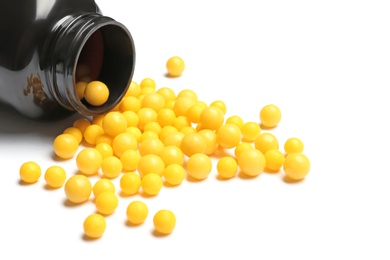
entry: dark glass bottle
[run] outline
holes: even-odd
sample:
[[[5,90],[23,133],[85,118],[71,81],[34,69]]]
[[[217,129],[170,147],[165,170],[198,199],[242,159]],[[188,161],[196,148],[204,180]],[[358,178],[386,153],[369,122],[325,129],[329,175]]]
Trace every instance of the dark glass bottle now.
[[[110,110],[115,107],[125,94],[133,75],[135,63],[135,49],[133,39],[127,28],[122,24],[109,17],[103,16],[94,0],[0,0],[0,101],[11,105],[21,113],[28,117],[36,119],[54,119],[77,112],[83,115],[91,116],[101,114]],[[91,80],[98,80],[104,82],[111,92],[108,100],[103,106],[92,106],[78,98],[75,86],[80,77],[87,77]]]

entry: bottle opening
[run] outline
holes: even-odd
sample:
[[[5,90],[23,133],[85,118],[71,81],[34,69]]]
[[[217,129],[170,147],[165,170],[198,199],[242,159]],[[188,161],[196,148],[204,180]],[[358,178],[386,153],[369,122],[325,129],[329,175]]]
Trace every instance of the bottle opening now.
[[[104,113],[113,108],[122,98],[125,94],[131,80],[134,68],[135,55],[134,45],[131,38],[125,29],[117,25],[107,24],[99,28],[90,35],[83,46],[78,57],[75,70],[75,78],[74,87],[80,81],[88,82],[96,80],[103,82],[109,89],[110,94],[108,100],[102,105],[98,106],[94,106],[82,99],[81,102],[86,109],[90,111],[92,115]]]

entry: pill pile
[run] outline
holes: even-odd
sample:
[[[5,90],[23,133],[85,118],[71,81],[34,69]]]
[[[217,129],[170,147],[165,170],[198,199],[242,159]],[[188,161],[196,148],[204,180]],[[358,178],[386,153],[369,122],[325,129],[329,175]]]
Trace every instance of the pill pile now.
[[[187,176],[196,180],[205,180],[213,170],[213,159],[217,160],[215,167],[217,176],[226,180],[235,177],[238,172],[251,177],[257,176],[265,170],[276,172],[283,171],[286,177],[293,181],[299,181],[305,178],[310,170],[310,161],[304,153],[304,144],[298,137],[292,137],[285,141],[282,150],[278,138],[269,131],[264,132],[262,126],[271,129],[278,125],[282,117],[279,107],[274,104],[267,104],[260,109],[258,120],[246,122],[239,116],[235,115],[225,118],[227,107],[221,99],[208,104],[199,99],[195,91],[188,89],[183,90],[178,93],[167,87],[157,88],[153,78],[144,78],[139,84],[132,80],[125,96],[115,108],[105,114],[89,118],[79,118],[53,140],[53,151],[59,158],[67,160],[74,159],[80,173],[68,177],[64,168],[56,165],[48,168],[43,175],[47,185],[53,188],[63,188],[67,200],[72,203],[79,204],[86,202],[93,196],[97,211],[86,217],[83,226],[85,235],[91,238],[99,238],[104,234],[106,227],[105,216],[114,214],[120,202],[116,192],[117,188],[126,195],[133,195],[143,193],[149,196],[158,196],[165,183],[172,186],[180,185]],[[176,215],[166,208],[154,213],[153,221],[156,232],[167,235],[174,230],[176,223]],[[150,213],[147,206],[142,200],[134,200],[128,204],[126,212],[127,221],[134,225],[142,225]],[[91,104],[100,105],[104,103],[108,92],[97,90],[88,91],[89,86],[93,89],[104,89],[104,83],[93,81],[80,87],[83,95]],[[35,183],[41,176],[41,168],[36,162],[30,161],[22,164],[19,172],[21,180],[26,183]],[[166,64],[167,74],[173,77],[181,76],[185,68],[183,60],[177,56],[168,59]],[[235,154],[219,157],[212,157],[220,149],[231,149]],[[92,183],[90,176],[100,176],[99,180]],[[119,187],[115,187],[113,181],[119,177]]]

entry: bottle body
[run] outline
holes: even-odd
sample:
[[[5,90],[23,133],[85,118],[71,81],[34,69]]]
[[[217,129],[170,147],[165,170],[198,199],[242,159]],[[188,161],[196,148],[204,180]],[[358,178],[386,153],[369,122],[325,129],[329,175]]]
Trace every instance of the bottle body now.
[[[117,105],[124,95],[133,75],[135,63],[135,49],[132,37],[126,27],[113,19],[102,15],[94,0],[19,0],[7,1],[1,0],[0,9],[0,101],[11,105],[27,117],[38,119],[53,119],[76,112],[89,116],[105,113]],[[92,106],[77,96],[76,83],[85,79],[102,81],[107,85],[110,91],[109,99],[104,105],[96,107]]]

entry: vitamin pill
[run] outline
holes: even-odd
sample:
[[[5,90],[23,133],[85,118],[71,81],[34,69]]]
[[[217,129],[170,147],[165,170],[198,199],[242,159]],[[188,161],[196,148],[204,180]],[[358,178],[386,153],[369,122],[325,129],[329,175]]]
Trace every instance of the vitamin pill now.
[[[138,98],[131,96],[127,96],[129,97],[124,97],[121,101],[119,105],[119,111],[123,112],[130,111],[137,113],[141,107],[141,102]]]
[[[175,101],[174,105],[173,106],[173,111],[174,111],[176,116],[186,116],[187,112],[191,106],[197,103],[197,100],[191,97],[185,96],[181,96],[183,97],[178,97]]]
[[[95,198],[101,193],[105,191],[108,191],[114,193],[116,189],[115,190],[115,186],[111,180],[104,178],[100,179],[93,185],[92,191],[94,195]]]
[[[66,171],[60,166],[50,166],[45,172],[44,178],[48,186],[52,187],[53,188],[58,188],[64,185],[64,184],[66,180]]]
[[[176,117],[175,113],[172,109],[168,108],[163,108],[157,112],[157,121],[160,125],[162,127],[172,125],[174,124]]]
[[[266,162],[264,156],[259,150],[255,149],[244,149],[239,155],[237,159],[238,165],[243,173],[251,177],[259,175],[264,170]]]
[[[161,177],[165,168],[165,165],[163,161],[158,155],[153,154],[149,154],[142,157],[141,158],[138,165],[138,171],[141,177],[143,177],[150,173],[155,173],[159,175]]]
[[[103,143],[107,144],[111,146],[113,141],[113,137],[110,136],[106,134],[104,134],[97,136],[97,137],[95,141],[95,146],[96,144],[95,149],[98,144]]]
[[[139,175],[137,173],[133,172],[125,172],[120,179],[120,185],[122,192],[126,195],[133,195],[137,193],[138,193],[139,189],[141,186],[141,179]]]
[[[159,210],[154,216],[153,221],[156,232],[157,232],[164,235],[170,234],[174,229],[176,225],[176,217],[172,211],[163,209],[165,210]]]
[[[104,131],[102,127],[96,124],[92,124],[86,127],[83,135],[84,139],[87,143],[91,145],[95,145],[98,137],[104,134]]]
[[[169,76],[174,77],[176,77],[181,76],[184,71],[185,67],[185,64],[183,59],[179,56],[174,56],[170,58],[169,58],[166,63],[166,68]]]
[[[127,207],[126,212],[127,218],[129,222],[130,223],[134,225],[138,225],[143,223],[146,219],[148,215],[148,208],[146,204],[144,202],[140,201],[132,201]]]
[[[284,160],[284,156],[282,152],[277,149],[273,148],[271,149],[270,149],[264,154],[266,161],[266,168],[269,170],[277,172],[283,166]]]
[[[278,106],[277,106],[273,104],[268,104],[262,108],[259,115],[261,124],[266,127],[268,128],[272,128],[277,126],[279,123],[281,119],[281,112]]]
[[[141,142],[138,149],[141,156],[144,156],[150,154],[154,154],[159,155],[162,151],[164,149],[164,145],[162,141],[160,139],[156,138],[147,138]]]
[[[177,98],[184,97],[188,97],[192,98],[196,100],[198,100],[198,96],[196,92],[190,89],[185,89],[181,90],[177,95]]]
[[[193,105],[187,110],[186,117],[188,118],[190,122],[198,124],[199,122],[200,115],[205,108],[207,108],[207,104],[203,102],[199,101]]]
[[[244,123],[243,119],[240,117],[236,115],[234,115],[232,116],[228,118],[227,118],[225,123],[228,124],[233,124],[237,125],[240,129],[243,127]]]
[[[224,115],[220,108],[213,106],[211,106],[206,108],[201,112],[199,120],[199,124],[201,125],[202,129],[206,129],[217,130],[221,127],[224,121]]]
[[[111,111],[104,116],[102,123],[102,127],[104,131],[104,133],[114,137],[119,134],[125,132],[127,128],[127,120],[125,116],[121,113],[116,111]]]
[[[241,127],[242,137],[243,135],[243,140],[247,142],[253,142],[260,133],[261,132],[261,128],[259,124],[255,122],[247,122]]]
[[[98,81],[92,81],[87,84],[87,85],[85,89],[84,96],[85,100],[90,104],[94,106],[100,106],[102,105],[108,100],[109,96],[109,90],[107,86],[102,82]]]
[[[177,116],[174,121],[173,126],[179,131],[180,131],[184,128],[186,127],[190,127],[191,126],[191,122],[189,120],[186,116]]]
[[[123,170],[126,171],[133,171],[137,169],[141,156],[138,151],[130,149],[128,150],[126,150],[121,154],[120,159],[122,163]]]
[[[189,157],[197,153],[204,153],[207,147],[206,141],[203,136],[197,133],[190,133],[186,135],[184,135],[184,136],[181,143],[181,149],[185,155]]]
[[[103,159],[99,151],[94,148],[90,148],[88,147],[83,149],[77,154],[76,161],[77,166],[81,173],[88,175],[92,175],[97,173],[101,167],[102,161]]]
[[[74,121],[72,126],[78,128],[82,133],[83,134],[87,126],[91,125],[91,122],[86,118],[78,118],[78,119]]]
[[[237,126],[233,124],[224,124],[218,129],[217,134],[217,143],[218,143],[220,147],[228,149],[236,147],[240,142],[242,137],[240,128]]]
[[[102,143],[97,144],[95,147],[96,150],[98,150],[102,157],[102,159],[104,159],[108,157],[113,155],[113,149],[111,145],[107,143],[102,142]]]
[[[176,164],[183,165],[184,163],[184,154],[182,150],[178,147],[174,145],[168,145],[170,146],[165,146],[158,155],[163,160],[165,167],[169,166],[171,164]]]
[[[59,134],[54,140],[53,145],[54,153],[59,157],[63,159],[69,159],[73,157],[76,153],[78,149],[79,145],[77,138],[70,134]]]
[[[122,133],[121,133],[114,137],[112,144],[113,151],[114,155],[120,158],[123,152],[130,149],[135,150],[139,149],[138,148],[138,142],[136,137],[130,133],[126,132]]]
[[[255,148],[262,152],[264,155],[268,150],[273,149],[278,149],[279,147],[279,143],[277,139],[273,134],[269,133],[263,133],[256,137],[256,138],[254,141]]]
[[[310,162],[307,156],[301,153],[294,153],[286,156],[285,161],[284,159],[283,169],[287,177],[292,180],[297,181],[304,179],[306,177],[310,170]]]
[[[174,101],[176,98],[177,97],[173,89],[166,87],[161,87],[163,88],[159,88],[156,92],[163,96],[164,97],[166,101],[166,106],[169,101]]]
[[[137,113],[139,119],[138,126],[142,131],[143,131],[146,124],[150,122],[157,122],[157,112],[154,110],[150,108],[144,107],[145,108],[141,108]]]
[[[242,142],[240,143],[236,146],[234,150],[235,158],[238,158],[242,151],[246,150],[247,149],[254,149],[254,148],[251,143],[246,142]]]
[[[141,186],[144,193],[148,195],[153,196],[157,195],[160,191],[163,185],[163,183],[161,175],[157,174],[152,172],[145,175],[141,180]]]
[[[41,175],[41,169],[39,165],[36,162],[30,161],[23,163],[20,168],[19,173],[21,180],[26,183],[32,183],[37,182]]]
[[[81,142],[83,138],[83,134],[79,128],[75,127],[70,127],[66,128],[63,132],[63,134],[69,134],[73,135],[77,140],[79,144]]]
[[[174,185],[172,186],[179,185],[184,180],[185,176],[185,171],[182,165],[176,164],[170,164],[164,169],[163,176],[165,180],[169,185]]]
[[[151,78],[145,78],[141,80],[140,84],[141,90],[144,88],[152,88],[154,91],[156,88],[156,82]]]
[[[84,98],[84,95],[86,87],[88,83],[83,81],[80,81],[76,83],[75,90],[76,88],[76,93],[78,97],[80,100]]]
[[[236,161],[233,157],[225,156],[227,157],[223,157],[218,161],[217,166],[217,168],[218,176],[222,178],[227,179],[231,178],[235,176],[238,169],[238,166]]]
[[[70,202],[75,203],[77,204],[82,203],[88,200],[92,192],[92,186],[90,181],[86,176],[82,175],[75,175],[71,177],[65,182],[64,188],[65,194],[67,198]]]
[[[105,215],[108,215],[113,214],[118,206],[119,202],[118,197],[113,192],[109,191],[104,191],[100,193],[96,197],[95,201],[95,205],[98,213]]]
[[[102,160],[101,169],[104,176],[108,178],[116,178],[121,173],[122,169],[122,163],[120,159],[118,157],[114,156],[109,156]]]
[[[182,139],[183,139],[185,135],[183,133],[179,132],[170,133],[170,134],[162,140],[165,140],[163,141],[165,146],[169,146],[173,145],[180,148],[181,146]]]
[[[150,108],[158,112],[165,107],[166,103],[165,98],[161,95],[159,93],[153,92],[151,93],[146,94],[142,100],[141,105],[141,107],[145,107]]]
[[[217,135],[215,132],[215,131],[208,129],[203,129],[198,132],[199,135],[203,136],[204,139],[206,143],[206,148],[203,152],[207,155],[212,155],[217,149],[218,148]]]
[[[141,89],[140,85],[137,82],[133,81],[132,81],[129,86],[125,95],[126,97],[129,96],[138,97],[140,95]]]
[[[95,213],[90,215],[84,220],[83,225],[84,233],[87,237],[92,238],[94,239],[99,238],[104,234],[106,227],[106,222],[103,216],[99,214]]]
[[[285,142],[284,146],[284,150],[287,155],[289,154],[296,153],[302,153],[304,149],[304,145],[302,141],[298,138],[290,138]]]
[[[166,137],[172,133],[176,133],[179,131],[176,128],[170,125],[163,127],[158,135],[159,139],[164,142]]]
[[[216,100],[212,102],[211,101],[210,106],[212,106],[220,108],[224,115],[225,113],[226,115],[227,109],[226,104],[221,100]]]
[[[206,155],[202,153],[196,153],[198,154],[194,154],[190,157],[189,158],[187,162],[187,170],[189,175],[193,178],[197,180],[202,180],[206,178],[208,178],[207,177],[211,171],[212,167],[212,162],[210,158]]]
[[[150,122],[146,124],[144,128],[144,131],[152,131],[156,133],[157,134],[159,134],[160,133],[162,129],[161,125],[157,122]]]

